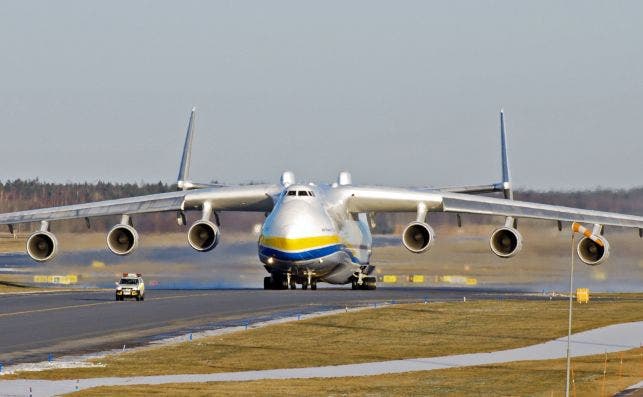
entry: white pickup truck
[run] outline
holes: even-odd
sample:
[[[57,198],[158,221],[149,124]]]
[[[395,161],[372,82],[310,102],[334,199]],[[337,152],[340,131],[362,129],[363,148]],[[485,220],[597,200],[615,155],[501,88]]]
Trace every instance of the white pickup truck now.
[[[116,284],[115,297],[116,301],[122,301],[126,298],[134,298],[138,301],[143,301],[145,296],[145,285],[140,273],[123,273],[123,277]]]

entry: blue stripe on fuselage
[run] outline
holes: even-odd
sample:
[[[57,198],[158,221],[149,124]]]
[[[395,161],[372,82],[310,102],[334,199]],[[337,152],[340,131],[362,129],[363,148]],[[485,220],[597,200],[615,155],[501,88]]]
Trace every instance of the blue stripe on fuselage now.
[[[259,250],[260,255],[269,257],[273,257],[276,259],[286,261],[301,261],[319,259],[337,252],[342,251],[346,252],[350,257],[352,262],[358,263],[357,258],[352,255],[342,244],[338,244],[329,246],[310,250],[298,252],[287,252],[260,245]]]

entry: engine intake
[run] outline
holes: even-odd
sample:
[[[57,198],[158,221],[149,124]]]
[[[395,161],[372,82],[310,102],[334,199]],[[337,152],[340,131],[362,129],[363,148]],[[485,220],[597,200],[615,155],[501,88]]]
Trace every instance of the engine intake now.
[[[107,243],[109,250],[118,255],[126,255],[131,253],[138,247],[139,237],[138,233],[132,226],[124,224],[118,224],[111,229],[107,236]]]
[[[494,254],[502,258],[510,258],[519,253],[522,248],[522,236],[517,229],[509,227],[503,227],[495,230],[490,237],[490,248]]]
[[[582,238],[577,247],[577,253],[582,262],[588,265],[593,266],[600,264],[609,257],[609,242],[602,236],[597,236],[599,240],[603,243],[603,247],[599,244],[587,237]]]
[[[435,240],[435,233],[431,226],[425,223],[416,221],[409,224],[403,231],[402,240],[404,246],[410,251],[416,253],[421,253],[426,251],[431,248]]]
[[[53,259],[57,253],[58,247],[58,242],[55,236],[51,232],[45,231],[39,231],[30,235],[26,243],[26,250],[29,256],[35,261],[42,262]]]
[[[220,234],[218,226],[211,222],[206,220],[201,220],[194,223],[190,228],[188,232],[188,241],[191,247],[200,252],[206,252],[212,250],[218,245]]]

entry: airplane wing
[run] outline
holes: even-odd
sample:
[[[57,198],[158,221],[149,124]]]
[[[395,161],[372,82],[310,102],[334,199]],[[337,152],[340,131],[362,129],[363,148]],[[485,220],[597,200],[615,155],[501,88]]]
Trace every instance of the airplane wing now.
[[[505,216],[517,218],[524,218],[547,219],[560,221],[581,222],[604,225],[636,228],[643,229],[643,216],[639,216],[574,208],[497,198],[439,191],[427,192],[411,189],[379,187],[346,187],[346,201],[349,212],[359,213],[378,212],[417,212],[419,207],[426,212],[447,212]]]
[[[350,212],[418,212],[418,220],[422,221],[427,212],[446,212],[504,216],[516,218],[530,218],[574,222],[582,222],[603,225],[629,227],[643,229],[643,217],[639,216],[597,211],[513,200],[513,194],[507,150],[506,124],[503,110],[500,111],[500,133],[502,176],[502,182],[485,185],[454,187],[428,190],[424,189],[407,189],[380,187],[347,187],[347,207]],[[498,198],[476,195],[503,191],[505,198]]]
[[[210,204],[212,211],[255,211],[264,212],[272,210],[273,204],[273,196],[278,194],[282,190],[276,185],[248,185],[242,186],[213,188],[205,189],[180,191],[89,203],[30,210],[0,214],[0,224],[7,224],[11,225],[20,223],[85,218],[112,215],[128,215],[155,212],[187,210],[196,210],[202,208],[205,202]]]

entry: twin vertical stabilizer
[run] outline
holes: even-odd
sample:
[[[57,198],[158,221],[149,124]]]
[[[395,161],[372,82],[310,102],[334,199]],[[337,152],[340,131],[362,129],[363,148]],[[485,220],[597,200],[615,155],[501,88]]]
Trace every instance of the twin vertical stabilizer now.
[[[192,146],[195,117],[196,108],[193,106],[190,116],[181,160],[179,172],[177,180],[177,190],[187,190],[193,186],[189,181],[189,170],[191,158],[191,152]]]
[[[513,200],[513,194],[511,182],[510,172],[508,159],[507,146],[506,129],[504,117],[504,111],[505,110],[501,109],[500,114],[500,122],[501,144],[502,177],[502,188],[504,195],[505,199]]]

